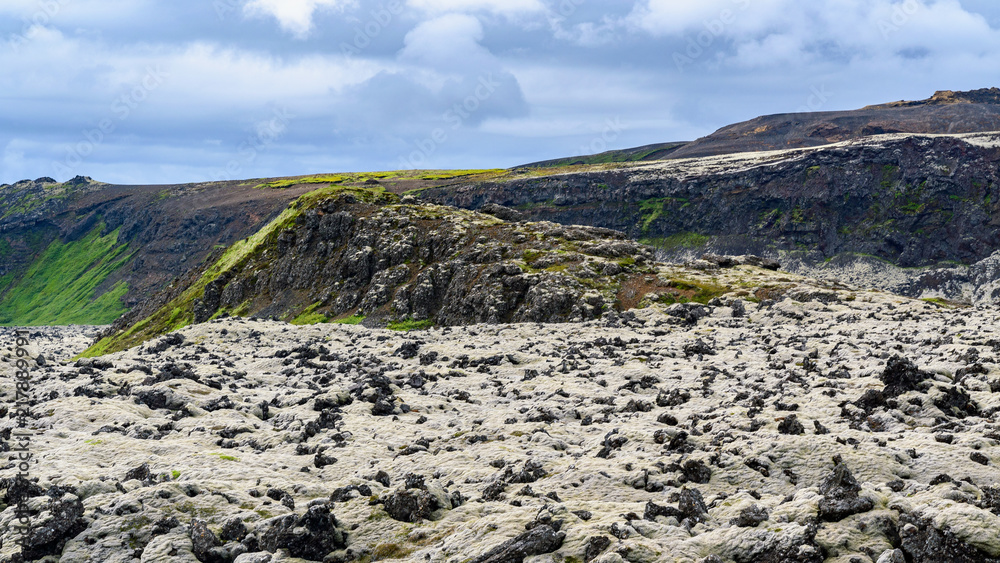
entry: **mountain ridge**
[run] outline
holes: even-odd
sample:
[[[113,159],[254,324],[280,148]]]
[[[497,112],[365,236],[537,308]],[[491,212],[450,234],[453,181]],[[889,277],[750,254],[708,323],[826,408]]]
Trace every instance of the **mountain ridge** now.
[[[690,143],[665,143],[500,170],[414,171],[328,174],[166,186],[117,186],[79,177],[60,184],[47,177],[0,187],[0,324],[41,324],[67,320],[105,322],[124,310],[154,313],[143,305],[155,294],[175,297],[236,243],[251,238],[302,195],[323,188],[378,188],[397,195],[410,194],[420,202],[477,210],[488,204],[515,208],[513,214],[526,220],[588,225],[615,230],[657,246],[660,259],[687,259],[704,252],[759,255],[810,268],[842,255],[871,255],[899,267],[946,268],[978,264],[999,247],[997,224],[1000,204],[997,139],[987,133],[884,133],[886,129],[936,130],[953,128],[957,116],[985,113],[997,116],[996,129],[1000,129],[999,89],[964,92],[939,91],[927,101],[883,104],[852,112],[799,113],[787,130],[763,127],[782,116],[770,116],[720,129],[718,133]],[[940,291],[941,297],[967,299],[971,292],[984,298],[991,293],[992,266],[969,282],[958,272],[931,288],[929,275],[905,290],[911,295]],[[82,280],[72,287],[72,299],[54,291],[56,302],[39,309],[31,297],[39,292],[25,277],[31,267],[42,280]],[[805,142],[801,132],[816,124],[828,123],[836,115],[848,138],[814,136]],[[906,127],[871,128],[874,115],[909,120]],[[99,255],[105,239],[126,261]],[[749,151],[776,144],[806,145],[774,151]],[[65,256],[92,256],[93,262],[69,264]],[[993,121],[974,121],[978,128],[992,127]],[[726,150],[727,154],[689,156]]]

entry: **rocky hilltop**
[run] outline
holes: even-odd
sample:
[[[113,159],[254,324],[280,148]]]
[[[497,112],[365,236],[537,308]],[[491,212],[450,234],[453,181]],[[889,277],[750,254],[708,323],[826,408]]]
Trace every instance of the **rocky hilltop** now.
[[[32,481],[0,477],[0,561],[270,563],[382,561],[507,563],[992,562],[1000,560],[1000,496],[997,413],[1000,408],[1000,318],[995,308],[959,309],[769,271],[724,256],[687,267],[654,264],[647,276],[668,288],[678,279],[724,288],[710,303],[666,304],[648,296],[642,309],[571,324],[491,324],[402,332],[337,324],[295,326],[276,321],[227,318],[197,324],[102,358],[63,361],[86,346],[86,329],[39,328],[29,334],[34,380],[29,427],[35,433]],[[11,541],[16,501],[25,500],[37,530],[23,558]],[[14,357],[7,334],[0,355],[0,399],[12,402]],[[16,420],[3,412],[0,434],[9,437]]]
[[[463,176],[489,177],[492,171],[409,171],[403,172],[321,175],[176,185],[135,186],[111,185],[80,176],[62,184],[47,177],[0,186],[0,324],[36,325],[77,323],[106,324],[143,303],[151,295],[172,291],[174,281],[198,270],[233,244],[258,232],[299,196],[327,185],[351,186],[380,185],[391,191],[446,185]]]
[[[938,91],[929,99],[918,101],[904,101],[868,106],[859,110],[784,114],[765,116],[724,127],[712,134],[685,145],[670,153],[669,158],[686,158],[746,152],[812,147],[875,135],[897,133],[924,134],[953,134],[992,131],[1000,131],[1000,88],[991,88],[964,92]]]
[[[305,194],[257,234],[230,247],[216,262],[175,283],[175,290],[158,294],[117,321],[104,339],[87,354],[97,354],[130,346],[179,327],[229,315],[279,318],[302,324],[326,322],[408,327],[445,326],[480,323],[587,321],[601,317],[607,311],[633,308],[652,292],[661,300],[708,301],[719,288],[678,279],[666,284],[653,277],[653,250],[608,229],[515,221],[514,211],[500,207],[483,209],[495,215],[421,203],[411,197],[401,198],[380,188],[329,187]]]

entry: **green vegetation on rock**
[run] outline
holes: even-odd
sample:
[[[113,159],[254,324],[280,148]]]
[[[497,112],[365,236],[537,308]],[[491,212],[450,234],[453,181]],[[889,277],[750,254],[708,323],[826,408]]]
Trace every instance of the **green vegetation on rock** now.
[[[277,179],[255,185],[254,189],[282,189],[294,186],[316,184],[342,185],[361,184],[372,181],[393,180],[420,180],[431,181],[473,177],[478,180],[492,179],[506,173],[504,169],[463,169],[461,170],[409,170],[354,173],[344,173]]]
[[[347,179],[344,175],[320,175],[314,176],[284,179],[276,180],[259,184],[253,187],[256,189],[281,189],[297,185],[310,184],[329,184],[340,183]]]
[[[690,232],[682,232],[663,238],[648,238],[640,239],[640,243],[648,245],[661,250],[670,250],[698,248],[706,245],[711,241],[710,237],[696,233]]]
[[[129,288],[125,282],[119,282],[102,294],[96,295],[97,287],[127,262],[131,256],[127,251],[127,245],[118,243],[118,229],[102,236],[104,225],[100,224],[80,240],[68,242],[57,240],[49,245],[17,281],[10,275],[4,277],[0,286],[0,325],[21,325],[25,326],[83,324],[108,324],[127,311],[121,300]]]
[[[327,321],[328,317],[321,313],[316,313],[315,311],[322,303],[318,302],[311,305],[289,322],[294,325],[307,325],[323,323]]]
[[[331,322],[335,324],[356,325],[360,324],[365,320],[366,316],[357,315],[353,315],[348,317],[331,321]]]
[[[641,224],[643,233],[648,232],[652,223],[658,219],[663,213],[667,198],[655,198],[639,202],[639,206],[642,214]]]
[[[418,320],[407,319],[402,321],[388,323],[387,328],[396,331],[405,331],[426,329],[432,327],[434,324],[433,320],[428,319],[416,321]]]
[[[175,298],[147,318],[124,331],[102,339],[82,353],[81,357],[94,357],[129,348],[156,336],[180,329],[194,322],[194,301],[203,297],[207,285],[228,271],[240,268],[260,252],[275,245],[280,232],[294,225],[297,218],[305,212],[330,197],[341,194],[348,194],[360,200],[372,203],[387,203],[397,201],[397,196],[388,193],[380,186],[370,187],[328,186],[310,192],[299,197],[273,220],[253,235],[230,246],[215,263],[204,271],[200,278]]]
[[[715,297],[719,297],[731,291],[730,287],[709,282],[705,282],[677,279],[670,282],[670,287],[677,290],[679,294],[672,294],[661,297],[660,302],[667,304],[693,302],[702,304],[706,304]]]

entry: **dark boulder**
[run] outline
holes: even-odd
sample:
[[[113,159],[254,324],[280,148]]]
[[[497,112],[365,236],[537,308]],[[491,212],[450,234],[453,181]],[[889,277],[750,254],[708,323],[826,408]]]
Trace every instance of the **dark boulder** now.
[[[819,516],[825,521],[839,521],[851,515],[871,510],[875,504],[872,499],[858,497],[861,487],[843,462],[840,456],[834,456],[834,471],[821,483],[819,489],[824,498],[819,502]]]
[[[562,545],[565,538],[565,532],[554,530],[550,525],[541,525],[535,527],[480,556],[472,559],[471,563],[522,563],[526,557],[551,553],[559,549]]]

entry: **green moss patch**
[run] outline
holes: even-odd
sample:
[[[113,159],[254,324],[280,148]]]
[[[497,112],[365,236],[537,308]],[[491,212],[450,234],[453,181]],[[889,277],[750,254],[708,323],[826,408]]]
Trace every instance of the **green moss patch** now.
[[[327,321],[328,317],[324,314],[315,312],[315,310],[322,304],[318,302],[311,305],[304,310],[296,317],[291,322],[292,325],[307,325],[323,323]]]
[[[656,238],[647,238],[639,240],[642,243],[663,250],[668,250],[687,249],[703,247],[711,241],[711,237],[692,232],[681,232],[668,237]]]
[[[499,174],[507,171],[500,169],[471,169],[469,170],[443,170],[425,171],[417,176],[418,179],[425,180],[445,180],[468,176],[487,174]]]
[[[120,282],[101,295],[96,294],[97,287],[131,258],[126,245],[118,243],[118,229],[102,236],[104,225],[100,224],[80,240],[70,242],[54,241],[47,247],[18,281],[6,275],[0,291],[4,291],[0,306],[0,325],[16,325],[27,326],[81,324],[108,324],[127,311],[121,300],[129,288],[125,282]],[[10,286],[5,292],[3,286]]]
[[[353,315],[348,317],[331,321],[332,323],[336,324],[355,325],[359,325],[365,320],[366,316],[357,315]]]
[[[678,290],[678,294],[671,299],[667,298],[663,302],[667,303],[682,302],[693,302],[706,304],[714,298],[725,294],[731,291],[729,287],[708,282],[693,281],[687,280],[671,280],[669,286],[674,289]]]
[[[388,323],[387,328],[396,331],[405,331],[426,329],[432,327],[434,324],[433,320],[420,320],[420,321],[409,319],[406,320]]]
[[[329,184],[342,183],[347,177],[340,175],[319,175],[313,176],[294,178],[276,180],[259,184],[253,187],[256,189],[282,189],[297,185],[310,184]]]
[[[639,202],[639,206],[642,216],[641,222],[642,226],[642,232],[645,233],[649,231],[650,227],[663,213],[668,198],[655,198]]]
[[[941,298],[925,298],[921,300],[927,303],[932,304],[938,307],[946,309],[956,309],[969,307],[969,305],[965,303],[950,300]]]

